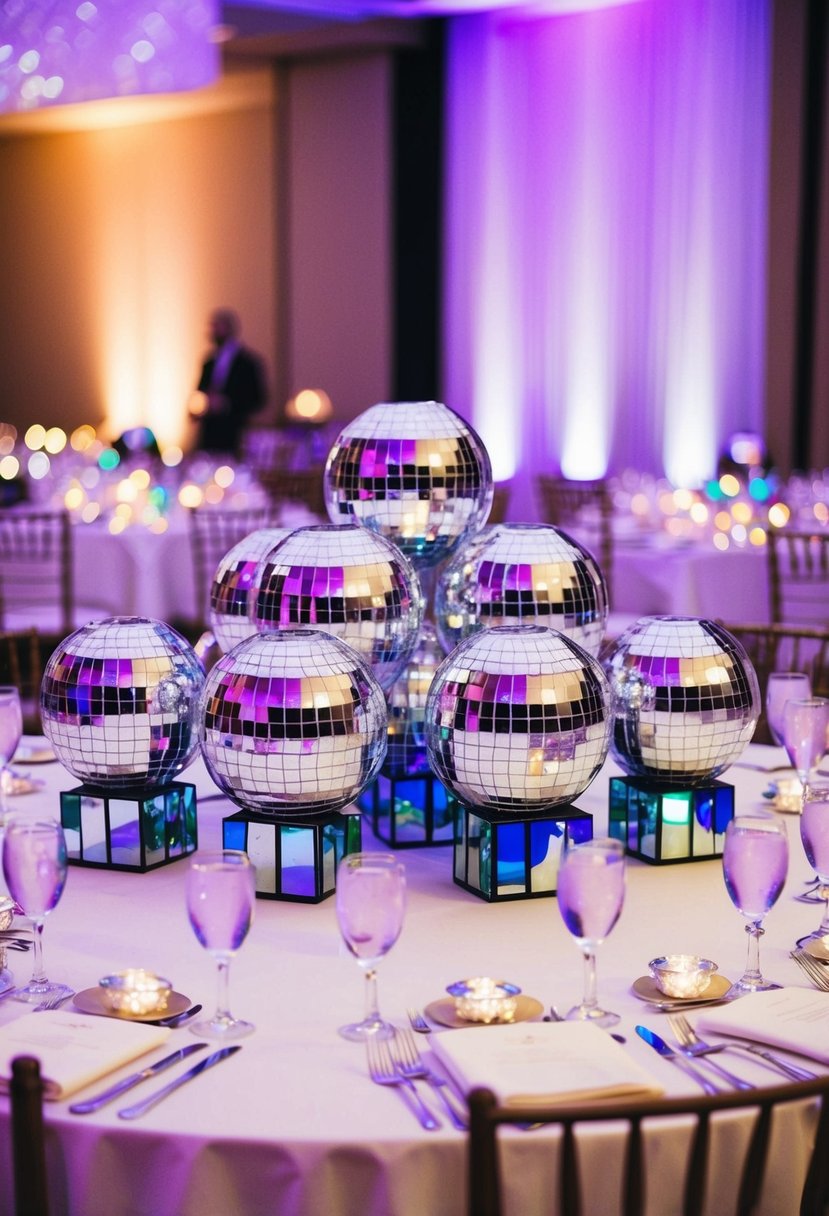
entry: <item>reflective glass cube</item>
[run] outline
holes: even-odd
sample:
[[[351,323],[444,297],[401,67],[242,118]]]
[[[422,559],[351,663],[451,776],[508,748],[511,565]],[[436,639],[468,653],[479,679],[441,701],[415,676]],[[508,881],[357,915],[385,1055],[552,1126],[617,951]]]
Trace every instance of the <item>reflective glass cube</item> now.
[[[101,868],[146,872],[193,853],[197,847],[196,789],[192,783],[176,782],[141,792],[105,791],[83,785],[61,793],[61,821],[67,844],[68,861],[72,864]]]
[[[454,880],[457,885],[490,902],[551,896],[556,893],[558,868],[562,848],[565,843],[580,843],[593,837],[592,815],[571,805],[559,805],[547,814],[522,817],[469,807],[458,802],[455,813]]]
[[[391,847],[402,848],[454,843],[454,810],[458,800],[432,773],[388,774],[384,767],[378,777],[358,800],[358,805],[371,816],[373,834]]]
[[[239,811],[223,820],[223,848],[245,851],[256,869],[256,894],[261,897],[292,902],[319,903],[335,892],[337,867],[344,856],[361,849],[361,815],[352,813],[334,813],[305,822],[295,820],[285,821],[247,811]]]
[[[713,780],[708,785],[681,789],[631,777],[611,777],[610,782],[609,835],[623,841],[628,854],[653,864],[665,864],[722,857],[727,824],[734,816],[734,787],[728,783]]]

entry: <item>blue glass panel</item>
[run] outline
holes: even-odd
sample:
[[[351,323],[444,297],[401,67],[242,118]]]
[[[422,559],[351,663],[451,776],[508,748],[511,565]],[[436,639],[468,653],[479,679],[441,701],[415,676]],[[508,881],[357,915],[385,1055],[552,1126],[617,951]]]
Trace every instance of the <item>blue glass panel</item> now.
[[[315,853],[314,842],[315,829],[308,827],[292,827],[280,826],[282,856],[281,873],[281,889],[283,894],[313,898],[316,894]]]

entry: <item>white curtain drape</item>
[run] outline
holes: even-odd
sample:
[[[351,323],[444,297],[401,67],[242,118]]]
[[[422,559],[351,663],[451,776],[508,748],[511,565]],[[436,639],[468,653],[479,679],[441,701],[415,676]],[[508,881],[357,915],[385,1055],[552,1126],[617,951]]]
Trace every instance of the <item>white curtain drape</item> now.
[[[723,440],[737,429],[763,429],[766,221],[769,108],[770,0],[636,0],[630,3],[561,15],[544,15],[539,8],[455,18],[448,37],[444,377],[444,400],[472,420],[490,450],[497,478],[515,477],[528,515],[532,474],[544,469],[583,479],[630,467],[669,476],[676,485],[696,485],[713,473]]]

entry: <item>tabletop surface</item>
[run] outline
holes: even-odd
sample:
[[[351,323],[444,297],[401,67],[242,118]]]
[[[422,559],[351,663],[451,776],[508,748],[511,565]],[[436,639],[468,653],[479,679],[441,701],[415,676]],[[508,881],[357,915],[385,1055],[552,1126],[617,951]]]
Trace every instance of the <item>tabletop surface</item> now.
[[[446,1124],[436,1133],[421,1132],[399,1095],[370,1085],[363,1047],[340,1038],[337,1027],[362,1016],[363,975],[340,941],[333,898],[315,906],[258,899],[254,927],[230,968],[231,1006],[257,1026],[234,1058],[180,1091],[128,1128],[117,1118],[118,1102],[82,1119],[68,1114],[68,1102],[48,1103],[47,1122],[58,1131],[62,1150],[60,1211],[147,1213],[265,1213],[407,1213],[419,1210],[410,1196],[420,1194],[420,1212],[457,1216],[462,1210],[463,1136]],[[381,1011],[403,1026],[408,1006],[421,1008],[444,995],[448,983],[482,974],[511,981],[544,1004],[567,1010],[581,995],[581,954],[565,929],[554,897],[488,904],[453,883],[451,846],[398,851],[407,871],[408,907],[402,936],[378,968]],[[213,962],[198,946],[184,911],[186,861],[182,860],[145,874],[71,867],[63,898],[46,923],[45,954],[48,975],[79,990],[95,986],[104,973],[141,966],[171,978],[175,989],[211,1009],[215,998]],[[620,1015],[627,1048],[671,1093],[688,1092],[691,1083],[636,1037],[637,1021],[667,1034],[666,1018],[636,997],[630,987],[658,954],[688,952],[712,958],[729,980],[741,975],[747,949],[743,923],[725,891],[719,859],[660,867],[630,859],[625,904],[619,923],[598,953],[599,997]],[[790,954],[794,941],[819,923],[820,906],[794,901],[810,874],[800,841],[797,816],[785,815],[790,843],[789,873],[782,896],[769,915],[760,953],[763,971],[782,984],[807,986]],[[222,817],[237,809],[220,796],[199,759],[181,776],[198,786],[200,846],[219,847]],[[59,764],[48,764],[28,769],[44,788],[13,800],[13,809],[31,816],[59,811],[58,791],[78,784]],[[766,805],[767,773],[735,766],[725,776],[735,784],[738,814]],[[595,834],[606,831],[608,778],[619,769],[610,761],[576,804],[594,815]],[[763,766],[785,763],[783,749],[751,747],[742,761]],[[517,1212],[530,1216],[537,1201],[518,1179]],[[0,1004],[0,1022],[30,1014],[8,999]],[[148,1062],[193,1038],[182,1028]],[[9,956],[17,981],[27,978],[28,956]],[[364,825],[363,848],[386,851]],[[747,1062],[747,1075],[767,1082],[775,1078]],[[281,1196],[280,1207],[270,1207],[261,1187]],[[0,1213],[8,1212],[9,1196],[0,1187]],[[513,1151],[527,1153],[526,1138]],[[770,1189],[768,1203],[782,1203]]]

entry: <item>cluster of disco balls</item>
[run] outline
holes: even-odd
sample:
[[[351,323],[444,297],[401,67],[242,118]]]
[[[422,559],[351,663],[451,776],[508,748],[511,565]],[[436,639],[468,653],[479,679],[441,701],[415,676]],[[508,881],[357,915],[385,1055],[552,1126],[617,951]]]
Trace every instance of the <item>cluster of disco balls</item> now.
[[[223,654],[207,676],[189,644],[164,623],[129,617],[90,624],[65,639],[48,665],[42,691],[43,728],[66,767],[90,786],[149,788],[169,782],[201,750],[212,778],[241,807],[285,818],[329,813],[357,799],[378,773],[388,748],[430,769],[465,804],[505,813],[537,812],[572,800],[588,786],[611,751],[625,773],[670,784],[701,782],[723,771],[749,741],[759,712],[756,675],[737,641],[714,623],[676,618],[643,618],[598,662],[608,610],[607,583],[593,556],[563,531],[548,525],[505,524],[484,528],[494,492],[489,457],[477,434],[445,405],[426,402],[375,405],[342,430],[327,460],[324,489],[331,524],[294,529],[260,529],[233,547],[218,564],[211,591],[211,624]],[[424,621],[424,598],[417,572],[438,565],[433,622]]]

